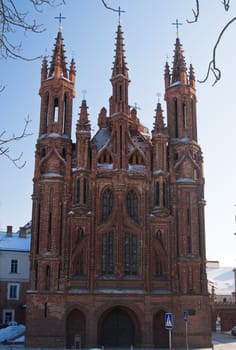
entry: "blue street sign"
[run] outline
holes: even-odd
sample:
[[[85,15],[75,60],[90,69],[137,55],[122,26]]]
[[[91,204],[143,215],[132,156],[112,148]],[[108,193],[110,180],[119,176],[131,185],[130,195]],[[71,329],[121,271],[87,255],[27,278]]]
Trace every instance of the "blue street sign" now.
[[[184,321],[187,322],[188,320],[188,310],[185,310],[184,313]]]
[[[171,313],[165,313],[165,329],[170,330],[174,329],[173,328],[173,314]]]

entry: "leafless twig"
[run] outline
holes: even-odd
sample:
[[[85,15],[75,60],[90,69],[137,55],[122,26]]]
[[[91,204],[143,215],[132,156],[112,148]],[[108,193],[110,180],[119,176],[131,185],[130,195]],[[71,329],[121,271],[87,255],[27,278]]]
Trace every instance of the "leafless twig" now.
[[[228,11],[230,6],[230,4],[229,6],[230,0],[223,0],[223,2],[222,2],[226,11]]]
[[[126,11],[119,9],[121,8],[117,9],[113,8],[108,6],[106,2],[104,1],[106,0],[101,0],[103,5],[106,6],[104,7],[115,12],[123,13]]]
[[[236,17],[234,17],[225,25],[221,32],[213,49],[213,55],[212,59],[209,64],[207,73],[205,79],[201,81],[198,80],[198,82],[203,83],[208,79],[210,71],[214,74],[215,78],[215,83],[214,81],[213,86],[219,81],[221,77],[221,73],[220,69],[216,67],[216,50],[219,43],[222,37],[222,36],[226,30],[236,19]]]
[[[192,11],[194,15],[194,20],[191,21],[187,20],[186,19],[187,23],[194,23],[198,21],[199,13],[200,13],[199,8],[199,0],[196,0],[196,10],[192,9]]]
[[[12,137],[6,138],[5,137],[6,131],[1,132],[0,135],[0,156],[6,156],[16,167],[20,169],[24,167],[26,163],[25,161],[22,163],[20,163],[22,158],[23,153],[16,157],[12,157],[10,151],[10,146],[9,148],[8,144],[13,142],[15,141],[18,141],[22,139],[31,135],[32,135],[32,133],[28,133],[27,130],[28,126],[31,121],[28,116],[28,118],[25,120],[25,124],[23,130],[21,134],[17,136],[13,134]]]

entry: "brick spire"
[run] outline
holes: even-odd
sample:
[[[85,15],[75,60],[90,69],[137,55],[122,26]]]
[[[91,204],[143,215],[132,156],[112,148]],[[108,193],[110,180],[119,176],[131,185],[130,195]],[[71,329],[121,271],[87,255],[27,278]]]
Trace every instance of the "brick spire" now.
[[[128,87],[130,80],[129,81],[128,70],[127,65],[125,59],[125,54],[122,34],[123,34],[121,25],[119,24],[117,29],[116,46],[111,81],[113,88],[113,92],[111,100],[111,114],[119,112],[123,112],[127,114],[129,113],[128,98]]]
[[[174,54],[174,58],[172,70],[172,84],[179,81],[184,84],[186,84],[187,80],[187,71],[186,66],[185,59],[183,54],[182,45],[180,42],[180,40],[177,36],[176,40]]]
[[[59,78],[61,77],[68,78],[68,76],[66,64],[66,59],[63,41],[62,34],[60,30],[57,35],[56,42],[54,45],[54,49],[52,57],[52,59],[49,71],[49,76],[47,77],[54,77]]]

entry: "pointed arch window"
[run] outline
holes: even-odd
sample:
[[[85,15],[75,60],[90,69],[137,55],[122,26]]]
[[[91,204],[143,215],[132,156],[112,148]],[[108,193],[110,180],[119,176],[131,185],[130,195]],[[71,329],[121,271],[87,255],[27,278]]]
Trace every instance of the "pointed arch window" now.
[[[46,266],[45,279],[45,290],[49,290],[50,288],[50,266],[48,265]]]
[[[137,193],[133,190],[132,190],[127,193],[126,202],[128,216],[132,218],[137,224],[138,222],[138,198]]]
[[[48,118],[49,102],[49,94],[47,93],[45,97],[45,127],[49,126],[48,125]]]
[[[187,128],[187,107],[185,102],[183,102],[182,105],[183,122],[183,127],[184,129]]]
[[[161,260],[159,256],[157,254],[155,257],[155,276],[159,277],[162,276],[163,276],[163,268]]]
[[[76,203],[79,204],[80,202],[80,179],[81,178],[77,179],[76,186]]]
[[[113,274],[114,272],[114,256],[113,258],[114,252],[114,242],[113,233],[104,233],[102,236],[102,274]]]
[[[174,98],[174,119],[175,133],[175,137],[178,138],[178,102],[177,98]]]
[[[125,274],[137,274],[137,235],[135,234],[126,233],[125,236],[125,244],[124,251],[125,255],[124,259],[125,263],[124,270]]]
[[[53,121],[57,123],[59,119],[59,101],[58,97],[55,97],[54,100],[53,116]]]
[[[103,222],[107,220],[111,213],[113,208],[114,197],[113,192],[109,189],[107,189],[103,192],[102,197],[102,220]]]
[[[64,134],[66,134],[66,130],[67,114],[67,95],[65,92],[64,97],[64,101],[63,116],[63,130]]]
[[[75,266],[75,275],[79,276],[83,276],[84,274],[84,261],[83,254],[81,253],[78,258]]]
[[[75,202],[78,204],[81,204],[88,205],[88,201],[89,189],[88,179],[85,177],[83,178],[78,178],[76,184]]]
[[[76,242],[77,243],[79,243],[83,240],[84,236],[84,231],[82,227],[79,227],[77,231]]]
[[[154,202],[155,207],[164,208],[165,208],[168,206],[167,199],[167,186],[165,180],[159,180],[161,181],[157,181],[155,185],[155,190],[154,197],[155,195]]]
[[[155,185],[155,205],[156,207],[160,207],[160,184],[158,181]]]

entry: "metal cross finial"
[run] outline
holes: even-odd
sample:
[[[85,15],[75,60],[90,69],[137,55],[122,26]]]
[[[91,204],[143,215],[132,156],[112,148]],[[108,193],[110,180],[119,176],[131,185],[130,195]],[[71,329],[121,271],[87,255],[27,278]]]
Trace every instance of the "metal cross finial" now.
[[[177,18],[176,21],[173,23],[171,24],[176,26],[176,33],[178,39],[179,36],[179,26],[184,24],[182,22],[181,24],[178,20]]]
[[[118,23],[120,26],[121,22],[121,13],[125,13],[125,12],[123,9],[122,11],[119,5],[118,10]]]
[[[142,108],[138,107],[137,101],[136,103],[135,101],[134,106],[133,108],[137,110],[139,109],[140,110]]]
[[[61,14],[61,12],[58,17],[54,17],[54,18],[59,20],[59,30],[61,33],[62,29],[62,19],[66,19],[66,17],[63,17]]]

